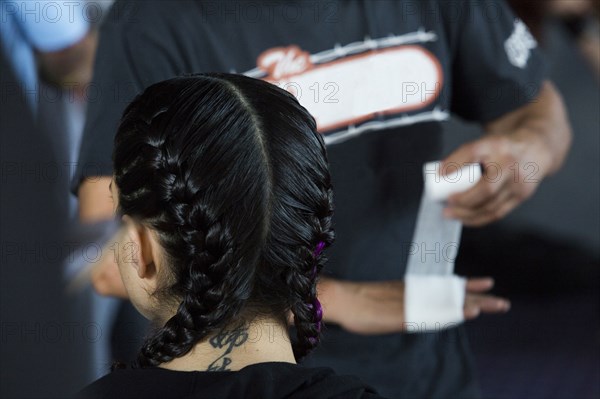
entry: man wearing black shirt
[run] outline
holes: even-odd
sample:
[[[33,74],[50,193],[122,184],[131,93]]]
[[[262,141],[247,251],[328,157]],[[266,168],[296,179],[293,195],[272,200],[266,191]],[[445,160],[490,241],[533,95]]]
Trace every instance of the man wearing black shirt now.
[[[251,2],[117,2],[102,28],[90,105],[74,189],[79,195],[81,220],[92,221],[108,218],[112,215],[108,194],[112,140],[120,116],[127,103],[148,85],[180,74],[205,71],[232,71],[274,82],[293,92],[315,117],[327,143],[335,192],[337,241],[330,254],[328,268],[331,278],[323,280],[319,289],[329,325],[321,348],[307,361],[312,365],[330,365],[339,373],[357,375],[388,397],[472,397],[478,395],[466,338],[462,326],[439,331],[404,335],[402,282],[422,189],[421,164],[441,157],[442,123],[452,113],[480,123],[487,134],[446,157],[446,164],[476,162],[495,166],[485,170],[484,179],[471,190],[450,198],[446,214],[475,227],[501,218],[532,194],[542,178],[560,168],[569,144],[570,131],[559,95],[545,77],[536,41],[503,3],[497,0],[476,2],[409,1]],[[492,287],[489,280],[472,280],[466,285],[465,318],[508,309],[505,301],[479,294]],[[109,266],[98,266],[93,274],[96,288],[103,293],[119,293],[118,274]],[[534,165],[534,178],[526,180],[526,165]]]

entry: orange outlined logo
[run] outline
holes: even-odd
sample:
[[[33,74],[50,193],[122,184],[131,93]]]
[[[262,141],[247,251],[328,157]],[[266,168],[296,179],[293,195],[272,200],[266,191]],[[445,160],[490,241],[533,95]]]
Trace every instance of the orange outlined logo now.
[[[272,48],[262,53],[257,60],[258,69],[264,73],[263,79],[287,89],[298,98],[299,102],[315,117],[320,133],[330,132],[350,126],[356,126],[374,119],[390,117],[427,108],[438,99],[442,89],[444,78],[441,64],[435,55],[420,45],[403,45],[369,50],[353,55],[342,55],[324,62],[313,64],[310,54],[297,46],[293,46]],[[317,82],[322,87],[334,83],[338,94],[336,102],[315,101],[310,94],[315,86]]]

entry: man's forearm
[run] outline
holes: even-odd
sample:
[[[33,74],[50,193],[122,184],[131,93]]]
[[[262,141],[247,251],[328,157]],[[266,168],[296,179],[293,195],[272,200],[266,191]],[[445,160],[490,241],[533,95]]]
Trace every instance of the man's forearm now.
[[[324,312],[323,317],[326,322],[339,323],[339,314],[340,310],[338,304],[341,297],[340,289],[341,290],[340,282],[336,280],[328,278],[321,278],[317,285],[318,297]]]

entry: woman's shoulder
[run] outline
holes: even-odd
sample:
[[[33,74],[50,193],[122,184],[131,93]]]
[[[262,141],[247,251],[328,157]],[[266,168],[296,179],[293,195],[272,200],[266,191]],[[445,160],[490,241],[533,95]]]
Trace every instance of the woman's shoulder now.
[[[193,389],[194,377],[191,373],[177,372],[172,372],[168,370],[157,368],[152,368],[136,369],[128,368],[126,369],[118,369],[104,376],[87,386],[75,396],[79,398],[150,398],[183,397]]]
[[[296,399],[302,399],[306,398],[319,399],[383,399],[373,388],[356,377],[347,375],[339,375],[332,369],[328,367],[305,367],[301,365],[296,365],[288,364],[284,366],[275,363],[267,364],[257,365],[255,372],[268,375],[261,367],[270,367],[273,372],[274,385],[279,387],[282,391],[272,398],[281,397]]]
[[[277,362],[268,362],[248,366],[238,371],[212,372],[188,372],[167,370],[158,368],[116,370],[89,385],[76,396],[80,398],[183,398],[187,397],[204,398],[253,398],[270,399],[283,398],[298,399],[302,398],[321,399],[343,398],[370,399],[382,398],[371,387],[354,377],[338,375],[331,369],[326,367],[310,368],[294,364]]]

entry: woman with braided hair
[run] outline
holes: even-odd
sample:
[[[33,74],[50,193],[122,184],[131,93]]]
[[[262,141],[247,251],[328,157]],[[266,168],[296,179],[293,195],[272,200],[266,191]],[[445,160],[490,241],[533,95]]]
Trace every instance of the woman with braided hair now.
[[[332,243],[332,192],[324,142],[317,132],[314,118],[286,91],[260,80],[232,74],[200,74],[163,81],[150,86],[126,108],[114,141],[114,174],[111,186],[114,208],[123,224],[115,249],[120,272],[133,305],[157,326],[141,348],[137,361],[131,368],[123,365],[79,393],[83,397],[192,397],[229,398],[371,398],[378,397],[371,388],[351,377],[336,376],[329,368],[308,369],[295,364],[318,344],[322,326],[322,307],[317,298],[316,281],[325,261],[323,250]],[[289,339],[288,320],[293,318],[297,338]]]

